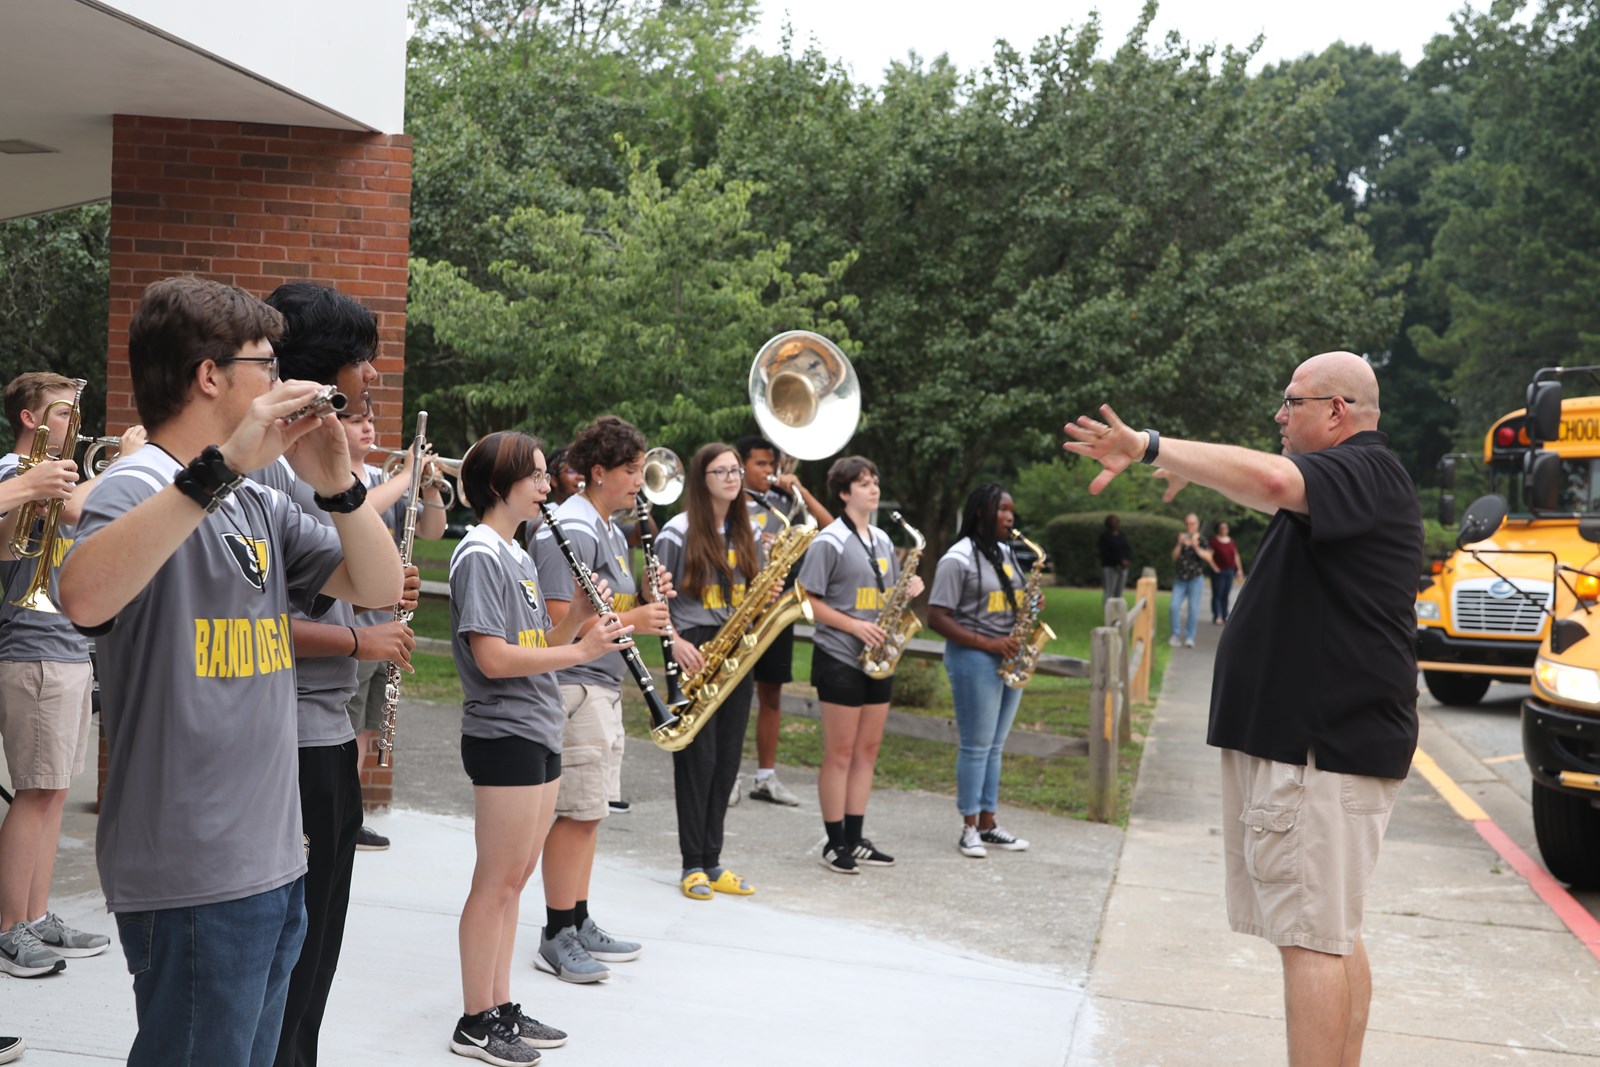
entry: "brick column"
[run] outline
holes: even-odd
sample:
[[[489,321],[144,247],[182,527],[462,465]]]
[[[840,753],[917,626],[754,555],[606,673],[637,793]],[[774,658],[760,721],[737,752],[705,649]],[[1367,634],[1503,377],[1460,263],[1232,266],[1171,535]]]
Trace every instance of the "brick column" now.
[[[376,367],[383,378],[371,392],[378,409],[379,445],[400,448],[412,158],[410,137],[317,128],[125,115],[116,115],[113,130],[107,426],[110,433],[137,421],[127,362],[128,323],[147,284],[172,275],[193,274],[238,286],[263,298],[284,281],[308,278],[334,287],[370,307],[378,316],[380,345]],[[387,808],[392,798],[392,771],[377,771],[373,754],[363,754],[363,794],[369,810]]]

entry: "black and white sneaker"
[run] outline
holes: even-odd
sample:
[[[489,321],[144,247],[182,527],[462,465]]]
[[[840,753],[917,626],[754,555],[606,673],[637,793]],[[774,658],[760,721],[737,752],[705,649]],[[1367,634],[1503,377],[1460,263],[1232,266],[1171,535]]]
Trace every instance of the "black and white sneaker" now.
[[[1019,838],[1000,827],[996,825],[988,829],[981,831],[979,835],[983,843],[988,846],[1010,851],[1021,851],[1029,849],[1029,841]]]
[[[624,800],[613,800],[608,802],[608,812],[611,814],[628,814],[631,809],[630,801]]]
[[[522,1010],[521,1005],[514,1002],[500,1005],[497,1010],[501,1018],[510,1022],[521,1041],[535,1048],[554,1048],[567,1044],[568,1036],[565,1032],[542,1023],[526,1015]]]
[[[849,849],[845,847],[836,847],[831,844],[825,847],[820,859],[821,865],[828,869],[837,873],[851,875],[858,875],[860,870],[851,854]]]
[[[887,867],[895,865],[895,858],[877,849],[869,839],[862,838],[852,850],[852,857],[858,864]]]
[[[511,1023],[500,1017],[494,1008],[474,1016],[461,1016],[450,1040],[450,1050],[458,1055],[479,1060],[502,1067],[516,1067],[539,1062],[541,1055],[536,1049],[522,1041]]]

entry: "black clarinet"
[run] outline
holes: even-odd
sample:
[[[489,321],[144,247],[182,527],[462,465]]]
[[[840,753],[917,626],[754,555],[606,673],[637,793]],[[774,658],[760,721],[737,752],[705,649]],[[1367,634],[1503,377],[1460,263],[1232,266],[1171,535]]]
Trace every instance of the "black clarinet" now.
[[[676,723],[679,717],[665,706],[657,692],[651,675],[630,638],[618,638],[619,650],[646,702],[653,729],[668,727]],[[539,506],[544,520],[559,548],[576,582],[586,595],[597,615],[611,614],[611,607],[601,596],[588,566],[577,558],[557,519],[553,508],[546,502]]]
[[[639,536],[644,562],[646,584],[654,601],[661,601],[659,585],[659,561],[654,548],[655,539],[650,530],[651,503],[642,491],[636,500],[639,523]],[[673,651],[673,630],[669,619],[666,633],[660,636],[667,690],[667,706],[675,710],[685,706],[691,701],[682,693],[680,684],[681,670]]]

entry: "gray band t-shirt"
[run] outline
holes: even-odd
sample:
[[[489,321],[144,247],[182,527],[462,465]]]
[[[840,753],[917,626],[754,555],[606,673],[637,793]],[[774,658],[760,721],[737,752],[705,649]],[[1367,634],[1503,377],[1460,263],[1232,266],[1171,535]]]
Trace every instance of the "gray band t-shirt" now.
[[[452,652],[464,692],[462,734],[485,739],[514,736],[540,743],[554,753],[561,753],[565,720],[558,683],[553,672],[506,678],[489,678],[480,671],[471,650],[470,634],[480,633],[524,647],[548,647],[548,632],[551,626],[535,565],[522,546],[505,541],[486,523],[472,527],[451,555],[450,574]]]
[[[885,531],[875,526],[868,527],[873,546],[869,555],[866,543],[841,517],[820,531],[808,549],[799,569],[798,582],[812,598],[855,618],[876,623],[882,610],[887,594],[893,587],[900,571],[892,543]],[[839,659],[853,664],[863,650],[863,641],[851,634],[829,626],[818,620],[815,629],[814,646]],[[884,583],[881,593],[878,578]]]
[[[20,663],[80,663],[89,661],[89,643],[73,627],[65,614],[39,611],[15,606],[12,602],[24,594],[37,571],[38,559],[0,561],[0,653],[0,661]],[[60,565],[76,536],[73,525],[60,524],[50,550],[52,559],[49,571],[49,596],[56,601]],[[13,452],[0,458],[0,483],[17,476],[20,456]]]
[[[312,616],[331,602],[317,594],[343,560],[337,532],[301,512],[285,495],[247,480],[177,548],[148,584],[106,625],[95,630],[109,768],[97,829],[96,860],[109,911],[120,912],[186,907],[240,899],[287,885],[306,871],[299,800],[294,667],[289,618],[291,605]],[[86,503],[74,551],[112,521],[170,484],[181,465],[158,446],[149,444],[100,476]]]
[[[299,742],[300,747],[322,747],[345,744],[355,738],[347,708],[358,687],[358,661],[349,655],[301,657],[296,661],[297,707]],[[332,530],[332,516],[314,503],[314,489],[295,475],[287,460],[280,458],[276,463],[250,474],[250,479],[284,493],[307,515]],[[316,621],[338,626],[352,627],[356,624],[353,606],[343,601],[335,601],[330,609]],[[312,621],[307,615],[294,610],[290,618]]]
[[[613,595],[612,609],[619,614],[633,609],[638,603],[637,588],[629,566],[630,551],[625,534],[616,523],[608,523],[585,496],[576,493],[557,507],[555,515],[578,560],[586,564],[595,575],[606,580]],[[542,524],[535,537],[533,557],[548,601],[568,601],[585,595],[579,589],[551,529]],[[592,684],[619,690],[626,666],[619,651],[556,673],[560,685]]]
[[[656,545],[660,562],[672,576],[673,586],[678,594],[668,602],[673,627],[680,631],[695,627],[720,626],[727,621],[743,598],[749,577],[740,571],[734,558],[732,544],[728,542],[724,530],[723,538],[733,575],[732,582],[724,583],[718,575],[711,576],[703,588],[701,599],[694,599],[685,592],[685,540],[688,529],[687,512],[682,512],[670,520],[661,530]]]
[[[1009,637],[1015,621],[1015,613],[1023,585],[1015,558],[1009,545],[1001,542],[998,547],[1005,572],[1012,582],[1013,595],[1009,600],[991,562],[979,552],[970,538],[962,538],[948,550],[938,563],[929,600],[929,604],[950,610],[955,620],[963,627],[984,636]]]

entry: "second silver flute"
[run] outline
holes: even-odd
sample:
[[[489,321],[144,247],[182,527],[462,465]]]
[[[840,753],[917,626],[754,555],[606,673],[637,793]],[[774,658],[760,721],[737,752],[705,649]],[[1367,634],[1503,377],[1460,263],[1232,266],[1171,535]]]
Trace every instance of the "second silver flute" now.
[[[412,562],[416,526],[421,506],[421,476],[427,444],[426,433],[427,411],[418,411],[416,433],[411,446],[412,466],[408,481],[407,504],[404,514],[400,552],[402,567],[409,567]],[[376,742],[379,768],[389,768],[392,758],[402,671],[397,663],[390,661],[385,666],[384,703],[381,729]],[[409,624],[414,613],[397,604],[392,621]]]

